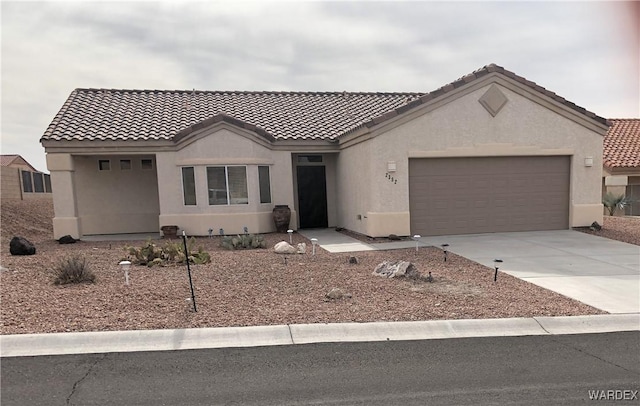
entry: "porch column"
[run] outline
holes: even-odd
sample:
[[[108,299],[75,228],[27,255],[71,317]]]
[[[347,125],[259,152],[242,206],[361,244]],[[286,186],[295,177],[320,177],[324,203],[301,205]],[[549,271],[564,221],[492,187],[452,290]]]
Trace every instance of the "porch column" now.
[[[70,235],[74,238],[78,239],[82,237],[80,229],[80,222],[77,213],[77,207],[74,176],[75,172],[73,158],[71,154],[56,154],[48,153],[46,157],[47,163],[47,167],[50,172],[53,196],[54,210],[53,226],[54,232],[54,239],[58,239],[63,236]]]

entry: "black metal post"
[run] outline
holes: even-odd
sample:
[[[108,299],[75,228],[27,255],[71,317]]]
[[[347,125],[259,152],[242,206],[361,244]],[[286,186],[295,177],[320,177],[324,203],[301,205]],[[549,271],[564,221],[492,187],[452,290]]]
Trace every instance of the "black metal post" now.
[[[193,286],[191,273],[190,269],[189,254],[187,246],[186,237],[184,230],[183,229],[183,233],[182,237],[184,246],[185,258],[186,263],[187,267],[189,280],[191,293],[191,296],[193,304],[194,312],[197,312],[197,309],[195,295]]]
[[[495,265],[495,269],[494,280],[495,283],[497,281],[498,269],[499,269],[498,265],[503,262],[501,259],[495,259],[494,261]]]

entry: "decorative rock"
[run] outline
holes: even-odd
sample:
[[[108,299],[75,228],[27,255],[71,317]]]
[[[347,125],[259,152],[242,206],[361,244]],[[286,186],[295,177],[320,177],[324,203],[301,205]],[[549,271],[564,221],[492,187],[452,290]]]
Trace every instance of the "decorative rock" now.
[[[389,240],[397,241],[402,239],[398,236],[394,234],[390,234],[388,237]]]
[[[13,237],[10,243],[10,251],[11,255],[33,255],[36,253],[36,249],[34,245],[26,239],[22,237]]]
[[[325,295],[326,299],[337,300],[344,298],[350,298],[353,296],[350,294],[346,293],[340,289],[338,288],[334,288]]]
[[[358,264],[359,261],[358,261],[357,257],[353,256],[350,256],[348,260],[349,264]]]
[[[297,253],[300,254],[305,254],[306,252],[306,243],[300,243],[298,244],[297,245]]]
[[[389,261],[385,261],[379,264],[374,270],[373,275],[389,278],[401,277],[414,278],[419,277],[419,273],[413,264],[407,261],[400,260],[391,262]]]
[[[77,240],[75,239],[70,235],[66,235],[57,240],[61,244],[71,244],[76,243]]]
[[[598,224],[600,223],[594,221],[590,227],[591,230],[594,231],[600,231],[602,228],[602,226]]]
[[[296,254],[297,252],[297,248],[285,241],[280,241],[282,242],[277,243],[274,247],[275,252],[281,254]]]

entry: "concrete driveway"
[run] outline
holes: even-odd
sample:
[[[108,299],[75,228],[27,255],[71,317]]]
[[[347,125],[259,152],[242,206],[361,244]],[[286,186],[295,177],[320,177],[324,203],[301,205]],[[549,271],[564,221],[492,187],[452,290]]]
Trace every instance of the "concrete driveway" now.
[[[522,232],[467,235],[424,237],[420,239],[424,244],[439,247],[447,242],[449,251],[489,267],[494,268],[494,259],[502,259],[499,269],[506,273],[611,313],[640,313],[640,246],[625,243],[570,230],[559,230],[555,231]]]

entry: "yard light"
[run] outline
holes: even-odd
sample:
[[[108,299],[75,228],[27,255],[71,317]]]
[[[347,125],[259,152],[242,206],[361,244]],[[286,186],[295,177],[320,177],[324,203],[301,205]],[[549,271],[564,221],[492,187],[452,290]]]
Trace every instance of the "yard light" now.
[[[125,279],[125,284],[128,285],[129,285],[129,271],[131,264],[131,262],[129,261],[121,261],[119,264],[124,273]]]
[[[315,251],[318,240],[317,238],[311,238],[312,246],[312,255],[315,256]]]
[[[248,234],[248,227],[246,226],[243,227],[244,234]]]
[[[495,267],[494,282],[497,281],[497,276],[499,267],[498,266],[499,264],[503,262],[503,260],[499,259],[494,259]]]
[[[292,244],[292,235],[293,231],[294,230],[290,229],[288,230],[287,231],[287,232],[289,235],[290,244]]]
[[[213,230],[214,229],[210,228],[208,230],[208,234],[209,238],[212,238]]]
[[[413,236],[414,239],[416,243],[416,252],[418,252],[419,237],[420,239],[421,237],[422,236],[417,234]]]
[[[447,262],[447,256],[448,254],[447,247],[450,245],[446,243],[441,245],[442,248],[444,253],[444,262]]]
[[[225,235],[224,230],[225,229],[221,228],[219,230],[219,234],[220,236],[224,236]]]

